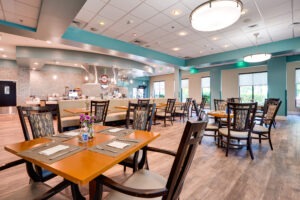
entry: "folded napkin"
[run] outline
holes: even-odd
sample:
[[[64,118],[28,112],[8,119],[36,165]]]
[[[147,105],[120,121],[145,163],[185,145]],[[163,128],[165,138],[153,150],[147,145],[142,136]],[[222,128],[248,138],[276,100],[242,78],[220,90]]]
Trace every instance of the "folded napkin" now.
[[[63,145],[59,145],[52,147],[48,149],[44,150],[38,153],[40,154],[48,156],[53,154],[59,151],[64,150],[69,148],[69,146]]]
[[[116,128],[108,130],[110,132],[115,133],[119,131],[124,130],[124,128]]]
[[[71,131],[63,133],[64,135],[71,136],[78,136],[79,134],[79,132]]]
[[[130,145],[130,144],[122,142],[117,141],[113,141],[113,142],[107,144],[107,146],[108,146],[121,149],[125,148],[125,147]]]

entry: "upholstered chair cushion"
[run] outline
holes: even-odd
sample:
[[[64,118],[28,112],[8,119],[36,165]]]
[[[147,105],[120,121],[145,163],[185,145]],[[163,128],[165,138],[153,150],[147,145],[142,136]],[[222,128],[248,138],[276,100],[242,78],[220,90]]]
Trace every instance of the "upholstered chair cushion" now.
[[[234,131],[230,130],[230,135],[231,137],[240,138],[247,138],[248,136],[248,132],[246,131]],[[228,128],[220,128],[219,131],[220,134],[226,136],[228,135]]]
[[[154,172],[143,169],[142,169],[133,174],[131,177],[126,180],[123,185],[125,186],[134,188],[139,189],[156,189],[163,188],[166,186],[167,180],[163,177],[158,174],[154,173]],[[109,200],[141,200],[146,198],[140,198],[127,195],[114,191],[112,191],[107,198],[104,199]],[[159,197],[157,198],[148,198],[146,199],[155,200],[159,200],[163,198]]]
[[[39,138],[41,137],[54,135],[53,121],[52,114],[49,112],[44,112],[46,113],[41,113],[31,114],[29,117],[29,121],[32,129],[33,137],[35,138]]]
[[[268,132],[268,128],[265,127],[260,125],[255,125],[253,129],[253,132]]]
[[[162,116],[162,117],[166,116],[170,117],[171,115],[171,113],[159,112],[158,113],[157,111],[156,116]]]

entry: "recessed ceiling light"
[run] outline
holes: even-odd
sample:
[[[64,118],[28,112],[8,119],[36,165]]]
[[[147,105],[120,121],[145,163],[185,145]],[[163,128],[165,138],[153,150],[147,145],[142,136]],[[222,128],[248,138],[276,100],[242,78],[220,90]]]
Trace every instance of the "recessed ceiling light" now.
[[[186,33],[188,32],[182,31],[177,34],[181,36],[186,36],[188,34]]]
[[[217,37],[213,37],[212,40],[215,41],[219,39]]]
[[[171,49],[174,51],[179,51],[181,49],[177,47],[176,47]]]
[[[46,43],[51,44],[52,44],[52,41],[48,40],[47,39]]]
[[[204,53],[202,52],[204,51],[199,51],[200,54]]]
[[[227,48],[230,46],[227,44],[226,44],[222,47]]]
[[[171,13],[173,16],[177,16],[181,15],[182,11],[178,9],[175,9],[171,11]]]
[[[77,62],[76,64],[75,62],[74,66],[78,66]]]
[[[60,62],[59,61],[55,61],[55,64],[59,64]]]
[[[4,48],[0,48],[0,51],[4,51]]]
[[[57,79],[57,75],[53,75],[53,79],[56,80]]]
[[[132,36],[137,37],[137,33],[133,33]]]
[[[104,26],[105,24],[105,22],[104,21],[100,21],[99,24],[100,26]]]
[[[34,65],[39,65],[39,63],[38,62],[34,62]]]
[[[32,68],[32,70],[36,70],[36,68]]]
[[[7,55],[3,54],[2,56],[3,58],[7,58]]]

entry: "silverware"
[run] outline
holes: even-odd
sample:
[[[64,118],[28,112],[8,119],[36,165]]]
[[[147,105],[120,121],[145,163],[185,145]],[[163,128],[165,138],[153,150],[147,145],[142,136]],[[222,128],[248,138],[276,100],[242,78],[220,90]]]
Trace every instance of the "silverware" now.
[[[133,139],[119,138],[118,138],[115,140],[123,141],[127,142],[125,141],[137,143],[140,141]]]
[[[44,144],[40,146],[32,148],[31,151],[33,151],[41,149],[45,147],[47,147],[51,144],[49,143],[45,143],[47,144]]]
[[[79,147],[75,147],[77,148],[74,148],[64,152],[62,152],[53,156],[49,157],[49,160],[52,160],[64,155],[68,154],[69,153],[79,149]]]
[[[107,149],[106,149],[100,146],[96,146],[96,148],[100,150],[107,151],[114,153],[116,153],[118,152],[113,150]]]

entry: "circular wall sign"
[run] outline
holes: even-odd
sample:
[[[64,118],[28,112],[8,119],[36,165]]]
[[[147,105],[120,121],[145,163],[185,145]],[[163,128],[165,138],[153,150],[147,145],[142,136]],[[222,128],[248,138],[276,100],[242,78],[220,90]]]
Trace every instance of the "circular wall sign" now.
[[[101,84],[108,84],[108,76],[104,74],[102,76],[101,74],[100,80]]]

